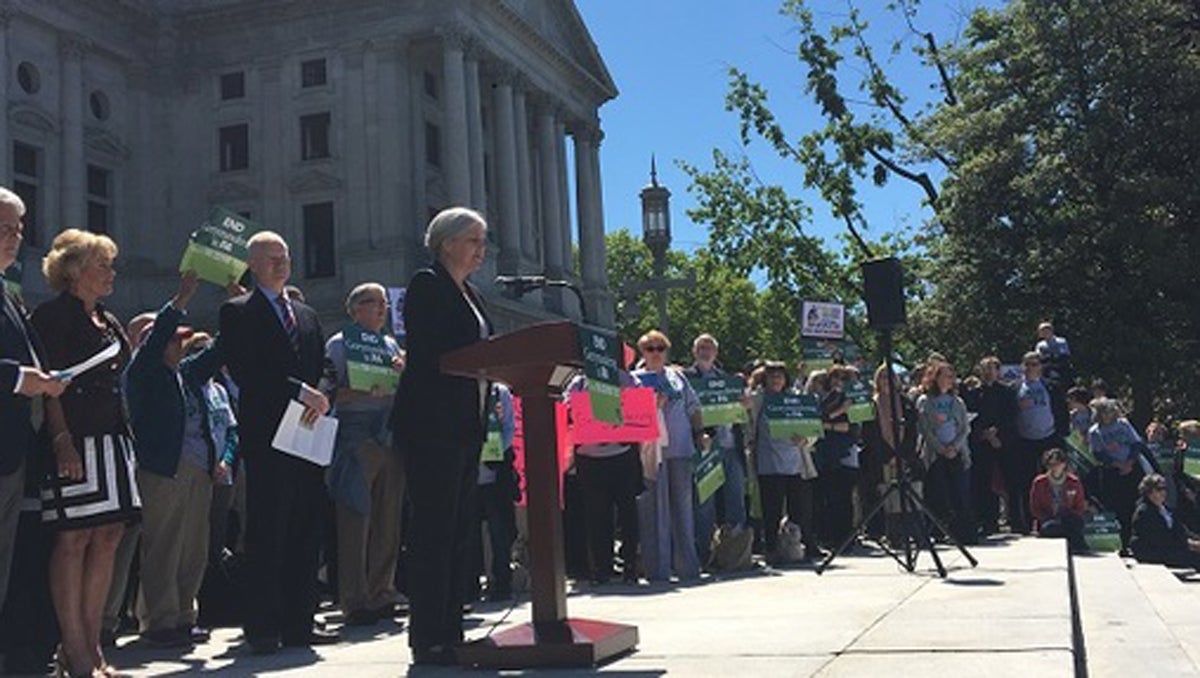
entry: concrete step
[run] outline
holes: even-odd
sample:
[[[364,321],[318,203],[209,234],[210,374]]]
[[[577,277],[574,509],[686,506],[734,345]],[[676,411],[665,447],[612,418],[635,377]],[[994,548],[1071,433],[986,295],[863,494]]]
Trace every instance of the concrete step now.
[[[1113,553],[1075,557],[1073,562],[1079,599],[1080,615],[1089,678],[1101,678],[1152,675],[1158,678],[1192,676],[1200,675],[1200,667],[1185,649],[1172,629],[1122,560]]]
[[[1200,668],[1200,582],[1183,582],[1164,566],[1158,565],[1134,564],[1128,568],[1134,580],[1177,641],[1196,666]]]

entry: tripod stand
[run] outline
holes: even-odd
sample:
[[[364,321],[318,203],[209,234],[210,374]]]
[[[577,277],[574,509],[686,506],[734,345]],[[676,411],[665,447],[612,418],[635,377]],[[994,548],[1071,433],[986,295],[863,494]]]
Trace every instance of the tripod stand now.
[[[931,511],[913,488],[908,466],[899,452],[901,441],[900,419],[903,414],[900,394],[893,367],[893,338],[891,328],[886,328],[879,331],[880,350],[883,356],[888,386],[888,400],[893,444],[896,452],[897,478],[891,482],[885,492],[862,518],[858,526],[814,570],[819,575],[858,538],[865,535],[872,519],[882,510],[893,495],[898,495],[901,509],[899,516],[902,529],[902,553],[898,553],[895,544],[877,544],[910,573],[915,571],[920,550],[928,550],[940,577],[945,579],[947,571],[930,536],[926,519],[942,532],[967,559],[973,568],[978,562]]]

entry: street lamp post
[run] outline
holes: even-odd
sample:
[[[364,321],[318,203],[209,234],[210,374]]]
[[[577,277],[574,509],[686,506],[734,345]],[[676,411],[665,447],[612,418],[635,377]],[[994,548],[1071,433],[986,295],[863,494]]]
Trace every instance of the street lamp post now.
[[[670,213],[669,205],[670,191],[658,183],[655,159],[652,155],[650,184],[641,191],[643,240],[652,253],[653,261],[653,275],[650,280],[627,282],[623,288],[624,296],[629,299],[644,291],[652,291],[656,294],[658,330],[666,332],[668,324],[667,295],[670,289],[694,286],[696,277],[690,273],[685,278],[668,278],[666,272],[666,256],[671,244]]]

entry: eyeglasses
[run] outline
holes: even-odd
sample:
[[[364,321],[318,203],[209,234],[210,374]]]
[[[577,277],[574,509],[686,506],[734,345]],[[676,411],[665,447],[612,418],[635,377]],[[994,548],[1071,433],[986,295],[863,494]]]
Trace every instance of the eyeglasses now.
[[[642,348],[642,351],[647,353],[660,352],[665,352],[667,349],[667,347],[663,345],[650,345]]]
[[[369,305],[375,305],[377,306],[381,305],[385,308],[391,306],[387,301],[380,299],[364,299],[356,302],[356,305],[362,306]]]
[[[19,223],[13,224],[0,224],[0,238],[5,238],[20,237],[23,233],[23,225]]]

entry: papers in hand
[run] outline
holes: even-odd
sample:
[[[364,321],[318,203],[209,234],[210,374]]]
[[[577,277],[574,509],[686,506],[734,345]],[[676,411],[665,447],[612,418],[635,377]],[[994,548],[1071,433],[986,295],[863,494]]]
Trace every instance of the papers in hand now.
[[[75,365],[62,370],[52,372],[52,377],[57,380],[62,381],[71,380],[88,371],[116,357],[120,351],[120,342],[113,342],[91,357]]]
[[[331,464],[338,425],[338,421],[332,417],[320,416],[310,427],[301,421],[305,408],[300,402],[293,400],[289,404],[281,420],[272,443],[273,447],[288,454],[324,467]]]

